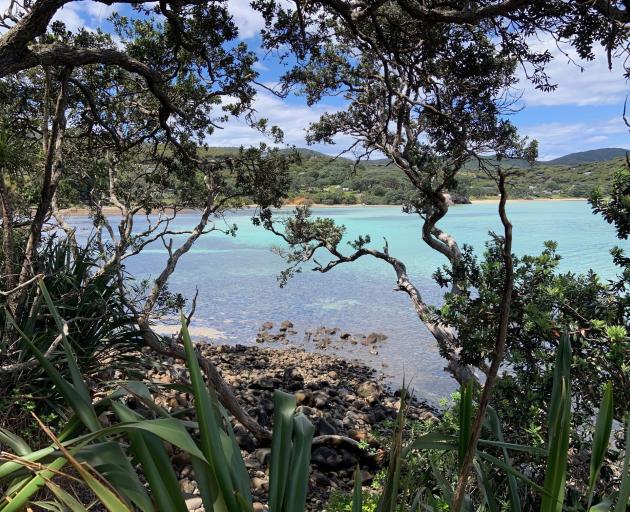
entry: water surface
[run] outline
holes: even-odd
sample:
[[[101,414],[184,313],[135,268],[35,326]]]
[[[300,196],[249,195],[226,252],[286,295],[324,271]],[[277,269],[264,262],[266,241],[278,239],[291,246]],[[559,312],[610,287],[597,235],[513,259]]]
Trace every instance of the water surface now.
[[[285,266],[283,260],[271,251],[271,247],[281,243],[274,235],[251,224],[251,212],[244,211],[230,216],[228,222],[238,224],[238,235],[234,237],[218,234],[205,234],[181,261],[169,284],[170,290],[190,298],[199,289],[195,326],[200,329],[207,327],[221,331],[225,337],[221,342],[253,344],[261,323],[269,320],[277,324],[286,319],[293,321],[299,334],[293,338],[297,344],[302,341],[304,331],[322,326],[336,327],[355,333],[383,332],[390,338],[381,346],[377,358],[360,345],[346,349],[342,354],[364,360],[384,371],[394,383],[411,380],[418,395],[435,401],[455,389],[454,381],[443,371],[444,363],[432,338],[416,316],[406,295],[394,291],[395,273],[389,265],[367,256],[351,264],[341,265],[326,274],[311,271],[312,265],[308,265],[283,288],[278,287],[277,275]],[[619,243],[612,228],[599,217],[592,214],[585,201],[513,202],[508,204],[508,213],[514,226],[514,251],[519,255],[540,253],[546,240],[556,240],[561,257],[560,271],[584,272],[592,268],[604,278],[612,278],[616,272],[608,249]],[[390,253],[406,263],[410,276],[429,302],[438,303],[442,294],[430,277],[445,259],[425,246],[420,237],[420,223],[417,217],[403,214],[399,207],[343,207],[314,209],[314,215],[331,217],[348,228],[347,239],[370,233],[375,246],[382,246],[383,237],[387,237]],[[441,226],[456,237],[460,244],[468,243],[481,252],[490,230],[501,230],[496,204],[484,203],[453,207]],[[156,244],[128,262],[128,270],[137,277],[154,276],[162,267],[166,258],[165,249]],[[194,226],[197,217],[193,212],[179,216],[173,230]],[[89,220],[77,218],[82,233],[89,233]]]

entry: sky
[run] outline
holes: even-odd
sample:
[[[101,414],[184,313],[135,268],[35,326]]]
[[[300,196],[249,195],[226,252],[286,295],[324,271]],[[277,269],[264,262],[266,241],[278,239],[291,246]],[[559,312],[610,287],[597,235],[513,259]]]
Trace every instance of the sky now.
[[[540,160],[549,160],[569,153],[606,147],[630,148],[629,132],[622,119],[624,103],[629,85],[624,77],[621,63],[617,58],[610,72],[603,50],[596,53],[598,58],[589,62],[580,61],[571,48],[563,48],[568,57],[549,40],[535,40],[533,44],[550,50],[555,57],[546,69],[551,81],[557,85],[557,89],[549,93],[538,91],[522,76],[515,93],[521,95],[520,110],[510,117],[522,135],[538,140]],[[305,131],[309,124],[317,120],[322,113],[336,111],[344,107],[342,100],[330,98],[313,107],[307,107],[303,99],[295,96],[282,100],[260,88],[254,107],[269,120],[270,124],[279,126],[285,132],[285,144],[305,147]],[[259,61],[256,66],[262,82],[272,84],[283,71],[273,56],[266,55],[260,48],[258,34],[263,25],[261,16],[250,8],[248,0],[229,0],[230,8],[242,39],[259,55]],[[116,7],[88,1],[68,3],[55,17],[64,22],[70,30],[82,27],[93,29],[98,27],[108,30],[107,18]],[[238,119],[233,119],[207,141],[212,146],[238,146],[270,141]],[[313,149],[329,154],[337,154],[351,142],[348,137],[336,139],[336,145],[313,145]],[[0,0],[1,9],[9,0]]]

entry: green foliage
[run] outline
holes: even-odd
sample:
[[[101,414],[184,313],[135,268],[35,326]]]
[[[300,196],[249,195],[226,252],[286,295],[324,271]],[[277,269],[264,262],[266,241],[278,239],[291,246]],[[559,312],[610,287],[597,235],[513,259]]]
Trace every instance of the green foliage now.
[[[182,421],[152,402],[150,391],[144,383],[129,381],[93,405],[85,384],[77,370],[73,349],[69,343],[64,343],[63,348],[73,381],[67,381],[59,370],[49,363],[25,335],[24,339],[74,414],[57,437],[40,423],[53,442],[49,447],[33,451],[26,440],[8,431],[0,430],[0,440],[23,459],[8,459],[0,464],[0,484],[9,483],[19,478],[19,485],[8,486],[0,503],[1,512],[17,512],[37,498],[37,493],[46,486],[60,508],[72,503],[75,510],[83,510],[83,506],[50,479],[55,473],[64,479],[70,476],[61,469],[70,464],[83,482],[109,511],[126,512],[137,507],[144,512],[159,510],[187,510],[165,447],[167,442],[190,455],[203,502],[207,510],[231,512],[252,512],[249,477],[226,414],[203,379],[183,316],[182,337],[185,346],[197,418],[196,422]],[[303,415],[295,415],[295,398],[277,393],[274,399],[277,415],[285,420],[288,428],[279,428],[274,432],[270,487],[275,500],[271,510],[275,512],[303,510],[305,504],[311,444],[314,428]],[[112,411],[120,420],[104,428],[100,423],[99,416]],[[133,411],[125,402],[125,397],[133,397],[146,407]],[[148,489],[140,484],[135,464],[147,479]],[[49,305],[61,329],[65,324],[54,306]],[[37,463],[35,474],[29,475],[30,463]],[[42,293],[47,294],[46,286],[41,284]],[[194,437],[194,431],[199,431],[199,438]]]
[[[291,197],[307,199],[316,204],[383,204],[398,205],[403,204],[413,195],[414,187],[395,165],[384,160],[370,160],[357,164],[345,158],[334,159],[320,153],[310,152],[301,152],[301,161],[291,166]],[[508,160],[503,163],[508,172],[507,187],[510,197],[522,199],[590,197],[593,190],[600,189],[603,198],[613,190],[611,183],[615,175],[625,163],[621,158],[572,165],[537,163],[531,166],[525,162],[522,167]],[[450,192],[472,199],[496,198],[498,193],[495,181],[485,172],[475,168],[470,162],[459,174]]]
[[[480,439],[474,466],[478,477],[475,485],[470,488],[475,492],[469,496],[463,510],[491,511],[496,510],[563,510],[566,505],[573,511],[608,510],[614,505],[616,510],[624,510],[628,501],[627,487],[630,483],[630,474],[627,461],[630,456],[630,445],[625,446],[625,461],[617,489],[607,496],[600,497],[598,504],[591,508],[592,489],[579,488],[584,494],[577,499],[564,499],[569,486],[566,477],[566,469],[569,459],[568,438],[576,432],[571,432],[570,411],[572,399],[570,392],[570,375],[571,349],[568,335],[565,334],[556,353],[552,396],[548,419],[549,442],[544,449],[504,441],[500,422],[493,408],[488,408],[483,437]],[[458,473],[456,465],[441,465],[439,461],[451,453],[456,453],[468,433],[464,430],[446,432],[443,425],[438,424],[429,432],[418,437],[412,437],[401,452],[390,451],[389,470],[394,466],[410,469],[402,460],[418,458],[431,468],[431,480],[424,482],[415,478],[400,480],[407,483],[407,487],[401,489],[395,507],[389,510],[406,511],[425,510],[430,511],[447,510],[452,496],[452,489]],[[609,445],[609,435],[612,422],[612,388],[608,386],[599,408],[600,412],[592,447],[592,465],[599,467]],[[522,465],[529,468],[539,464],[541,456],[546,459],[547,475],[542,486],[519,471],[513,457],[518,454],[526,454],[530,456]],[[464,392],[455,411],[456,416],[468,417],[468,393]],[[352,510],[349,503],[336,496],[332,502],[333,510]],[[401,432],[399,424],[394,430],[391,443],[394,447]],[[388,483],[376,492],[386,497]],[[630,437],[630,423],[625,422],[626,435]],[[593,481],[598,479],[598,468]],[[459,424],[467,422],[459,418]],[[502,454],[503,460],[496,456]]]
[[[574,426],[588,424],[601,398],[601,390],[606,382],[611,381],[617,401],[616,418],[621,419],[624,413],[623,404],[629,399],[627,383],[630,376],[630,348],[624,327],[620,326],[625,320],[619,308],[614,306],[620,299],[617,293],[593,273],[582,275],[557,273],[559,258],[554,243],[548,242],[542,253],[537,256],[514,257],[515,279],[505,364],[511,368],[498,382],[495,392],[495,404],[506,425],[522,434],[533,424],[542,424],[542,412],[546,410],[546,398],[551,392],[554,365],[553,352],[563,325],[569,325],[576,334],[572,339],[572,380],[576,401]],[[471,291],[461,295],[448,294],[439,312],[446,323],[455,327],[459,333],[463,360],[475,366],[490,356],[494,340],[500,296],[497,292],[503,279],[502,262],[497,240],[487,244],[484,260],[478,261],[468,249],[464,254],[464,274]],[[449,286],[452,279],[447,268],[435,274],[439,284]],[[532,443],[538,435],[533,433],[523,440]]]
[[[44,275],[45,288],[34,287],[26,294],[21,314],[14,318],[4,309],[0,311],[0,343],[3,349],[0,359],[2,366],[24,364],[33,358],[33,352],[24,343],[28,343],[41,352],[46,352],[60,334],[64,334],[63,345],[69,344],[76,356],[77,373],[95,381],[109,381],[115,370],[132,367],[137,364],[141,338],[133,319],[125,306],[113,270],[97,273],[98,251],[92,241],[75,253],[67,239],[49,238],[38,255],[38,266]],[[50,421],[62,418],[65,413],[58,407],[59,389],[51,385],[50,378],[40,363],[29,368],[28,372],[18,371],[4,374],[0,388],[6,398],[4,413],[11,418],[11,424],[20,424],[22,416],[35,412]],[[46,357],[54,364],[63,359],[63,352],[57,349]],[[60,331],[59,317],[66,318],[65,331]],[[64,366],[64,374],[68,374],[70,367]],[[31,418],[25,418],[28,425]]]
[[[611,196],[608,200],[605,196],[605,192],[601,188],[594,191],[589,199],[594,212],[601,214],[608,223],[613,224],[616,229],[620,239],[626,239],[630,233],[630,169],[625,167],[615,173],[612,185]]]

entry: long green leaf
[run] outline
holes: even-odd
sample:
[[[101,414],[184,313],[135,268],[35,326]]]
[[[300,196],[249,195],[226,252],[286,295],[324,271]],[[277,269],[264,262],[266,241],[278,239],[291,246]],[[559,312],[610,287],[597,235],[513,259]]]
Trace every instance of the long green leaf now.
[[[402,463],[403,437],[403,432],[405,423],[407,399],[408,396],[406,387],[403,384],[400,401],[401,404],[397,416],[396,425],[394,429],[389,456],[388,467],[382,493],[376,508],[376,512],[396,512],[397,504],[396,505],[397,498],[400,488],[400,476]]]
[[[53,383],[54,384],[75,413],[89,430],[94,431],[99,430],[101,426],[91,403],[86,402],[83,396],[72,386],[67,382],[52,364],[48,361],[44,355],[26,335],[22,331],[7,310],[6,314],[9,321],[20,335]]]
[[[141,466],[160,510],[172,510],[176,512],[184,512],[186,509],[177,478],[163,444],[157,436],[149,430],[141,432],[130,431],[128,436],[130,441],[131,451]],[[113,401],[112,407],[119,418],[123,421],[132,421],[138,419],[138,414],[122,404]]]
[[[270,460],[269,501],[270,512],[282,512],[285,493],[289,476],[292,470],[290,466],[293,431],[293,417],[296,407],[296,398],[292,395],[276,390],[274,394],[274,424]]]
[[[42,470],[36,475],[14,496],[4,496],[3,506],[0,505],[1,512],[21,512],[32,496],[34,496],[41,488],[45,486],[46,482],[55,475],[55,470],[60,470],[66,463],[66,458],[58,458],[46,466],[47,469]]]
[[[473,468],[476,474],[479,487],[484,497],[488,512],[498,512],[498,506],[495,497],[495,490],[484,468],[480,462],[476,460],[473,460]]]
[[[305,507],[310,469],[311,449],[315,428],[305,415],[299,414],[293,417],[293,445],[290,466],[291,468],[284,506],[284,512],[302,511]]]
[[[360,466],[357,464],[354,474],[353,501],[352,499],[352,512],[362,512],[363,505],[362,486],[362,482]]]
[[[92,443],[78,450],[74,454],[79,461],[85,462],[102,476],[124,497],[144,512],[153,512],[152,502],[141,483],[137,474],[119,443],[110,441],[99,443]]]
[[[23,456],[33,452],[32,450],[25,440],[19,436],[3,428],[0,428],[0,441],[12,449],[16,455]]]
[[[62,338],[62,343],[66,357],[74,389],[88,406],[92,407],[92,402],[89,391],[77,363],[76,356],[68,340],[67,335],[68,330],[67,323],[61,317],[44,283],[43,279],[40,279],[38,283],[45,301],[49,310],[55,321],[57,327]]]
[[[469,382],[461,387],[460,395],[459,414],[459,430],[458,453],[458,462],[460,469],[461,469],[470,439],[472,424],[472,383]]]
[[[625,512],[630,502],[630,411],[626,415],[626,428],[625,453],[622,474],[622,479],[620,487],[619,494],[615,508],[615,512]]]
[[[60,502],[72,512],[88,512],[86,508],[72,496],[52,481],[48,480],[46,483],[46,485]]]
[[[231,475],[237,489],[238,495],[242,497],[244,502],[251,508],[252,499],[251,492],[251,486],[250,477],[241,454],[240,448],[237,441],[228,416],[223,407],[219,403],[219,410],[223,418],[224,425],[226,426],[226,433],[221,432],[222,440],[227,457],[230,462],[229,466]]]
[[[553,379],[552,398],[548,421],[549,425],[549,444],[548,457],[544,485],[546,492],[542,497],[541,512],[561,512],[563,504],[566,484],[566,472],[569,442],[571,418],[571,402],[570,379],[571,349],[569,335],[565,332],[562,337],[558,347]]]
[[[590,464],[589,484],[588,495],[588,508],[590,508],[597,479],[599,475],[609,445],[614,412],[613,403],[613,392],[612,383],[608,382],[605,386],[601,403],[598,412],[595,430],[592,443],[592,454]]]
[[[499,418],[495,410],[489,405],[486,410],[486,419],[489,428],[497,439],[503,446],[501,446],[506,465],[511,463],[509,456],[507,445],[504,441],[504,439]],[[510,491],[510,502],[513,511],[519,512],[521,509],[521,504],[518,487],[518,484],[515,476],[511,474],[507,474],[508,484]]]
[[[197,356],[188,332],[186,319],[182,313],[182,338],[185,350],[195,402],[195,408],[199,425],[201,448],[208,462],[209,474],[217,483],[212,485],[219,490],[226,507],[226,512],[234,512],[241,509],[235,497],[235,486],[232,480],[228,466],[228,461],[223,451],[223,446],[220,433],[222,429],[220,423],[220,415],[215,399],[213,404],[209,391],[206,386],[197,360]],[[222,512],[222,509],[218,508],[218,501],[214,502],[214,512]]]

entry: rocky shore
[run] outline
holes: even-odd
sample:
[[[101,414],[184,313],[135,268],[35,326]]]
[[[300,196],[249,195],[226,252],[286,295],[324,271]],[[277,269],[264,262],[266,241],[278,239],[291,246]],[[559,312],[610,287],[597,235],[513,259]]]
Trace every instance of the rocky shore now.
[[[316,427],[316,436],[326,436],[313,446],[308,501],[308,511],[323,511],[332,491],[350,492],[353,484],[353,473],[357,463],[361,466],[363,484],[369,486],[386,454],[384,448],[373,435],[375,429],[387,431],[388,421],[395,418],[400,402],[397,393],[388,389],[379,381],[374,370],[358,362],[348,361],[325,354],[309,352],[289,346],[279,349],[270,349],[257,347],[200,345],[201,353],[215,364],[245,409],[264,426],[271,428],[273,415],[273,390],[278,389],[295,394],[298,402],[298,411],[304,413]],[[234,423],[233,427],[252,480],[252,487],[256,510],[266,510],[269,468],[269,448],[260,444],[240,424]],[[185,453],[174,452],[172,458],[179,473],[181,490],[186,494],[189,511],[203,511],[190,461]],[[168,384],[180,381],[187,373],[182,362],[165,359],[147,372],[147,378],[152,381]],[[191,395],[174,390],[166,390],[157,399],[159,404],[172,409],[192,407]],[[407,411],[410,419],[436,420],[435,412],[425,405],[414,400]],[[342,436],[352,439],[352,443],[337,443],[334,436]],[[286,332],[292,327],[285,323]]]

